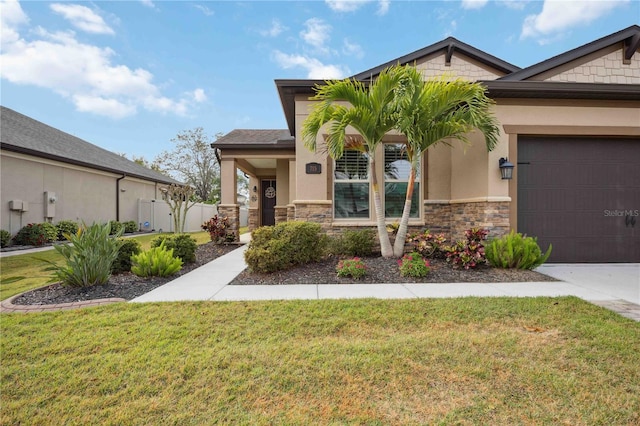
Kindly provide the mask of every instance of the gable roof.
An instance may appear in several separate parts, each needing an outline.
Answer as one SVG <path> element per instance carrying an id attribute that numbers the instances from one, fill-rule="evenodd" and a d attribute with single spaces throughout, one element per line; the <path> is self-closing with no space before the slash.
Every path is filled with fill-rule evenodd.
<path id="1" fill-rule="evenodd" d="M 502 73 L 509 74 L 521 69 L 518 67 L 460 41 L 453 37 L 449 37 L 441 41 L 421 49 L 387 62 L 383 64 L 352 76 L 350 78 L 358 80 L 365 80 L 377 75 L 384 69 L 394 65 L 401 65 L 410 64 L 419 59 L 441 51 L 445 52 L 445 60 L 449 63 L 454 52 L 458 52 L 483 64 Z"/>
<path id="2" fill-rule="evenodd" d="M 546 60 L 500 78 L 497 80 L 510 81 L 522 81 L 551 70 L 580 58 L 608 47 L 612 45 L 624 42 L 624 53 L 625 59 L 630 59 L 640 46 L 640 26 L 634 25 L 605 37 L 599 39 Z"/>
<path id="3" fill-rule="evenodd" d="M 5 150 L 31 155 L 112 173 L 123 174 L 128 176 L 165 184 L 180 183 L 173 179 L 156 172 L 116 154 L 69 134 L 54 128 L 3 106 L 0 106 L 0 147 Z"/>
<path id="4" fill-rule="evenodd" d="M 295 148 L 295 140 L 288 129 L 236 129 L 219 138 L 211 144 L 211 148 L 218 148 L 222 149 L 227 148 L 250 149 L 260 148 L 279 149 L 288 149 Z"/>

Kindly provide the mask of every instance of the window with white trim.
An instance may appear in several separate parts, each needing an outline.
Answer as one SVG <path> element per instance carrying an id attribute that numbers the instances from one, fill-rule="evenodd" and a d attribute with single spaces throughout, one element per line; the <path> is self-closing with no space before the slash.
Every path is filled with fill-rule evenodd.
<path id="1" fill-rule="evenodd" d="M 384 209 L 386 218 L 401 218 L 406 198 L 406 194 L 411 168 L 411 164 L 408 160 L 405 145 L 403 144 L 386 143 L 384 146 Z M 411 219 L 419 217 L 420 197 L 420 166 L 418 166 L 413 191 L 410 215 Z"/>
<path id="2" fill-rule="evenodd" d="M 368 177 L 369 169 L 369 157 L 367 153 L 355 150 L 345 150 L 342 157 L 335 161 L 334 174 L 334 217 L 338 219 L 359 218 L 370 218 L 370 213 L 369 193 L 370 194 Z"/>

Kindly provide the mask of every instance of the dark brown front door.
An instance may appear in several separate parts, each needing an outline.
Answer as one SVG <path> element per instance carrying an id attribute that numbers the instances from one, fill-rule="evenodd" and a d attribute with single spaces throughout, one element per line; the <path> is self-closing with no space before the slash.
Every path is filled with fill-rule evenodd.
<path id="1" fill-rule="evenodd" d="M 264 179 L 261 182 L 261 225 L 266 226 L 275 225 L 275 210 L 274 208 L 276 204 L 276 181 Z"/>
<path id="2" fill-rule="evenodd" d="M 519 137 L 517 170 L 518 188 L 518 231 L 536 237 L 544 251 L 549 244 L 554 244 L 549 262 L 640 262 L 640 139 L 601 138 Z"/>

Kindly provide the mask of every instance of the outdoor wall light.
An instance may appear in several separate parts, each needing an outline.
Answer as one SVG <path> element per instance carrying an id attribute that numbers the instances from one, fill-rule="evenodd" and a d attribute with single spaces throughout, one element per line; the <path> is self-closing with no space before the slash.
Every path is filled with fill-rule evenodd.
<path id="1" fill-rule="evenodd" d="M 514 165 L 510 162 L 508 160 L 508 158 L 504 157 L 499 159 L 499 166 L 501 174 L 501 178 L 504 180 L 512 180 Z"/>
<path id="2" fill-rule="evenodd" d="M 254 185 L 253 190 L 254 193 L 258 192 L 257 191 L 257 186 Z"/>

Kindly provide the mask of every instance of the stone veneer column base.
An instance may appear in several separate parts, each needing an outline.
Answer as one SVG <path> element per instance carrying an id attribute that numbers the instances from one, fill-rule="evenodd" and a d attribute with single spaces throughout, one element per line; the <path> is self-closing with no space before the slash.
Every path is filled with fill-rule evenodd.
<path id="1" fill-rule="evenodd" d="M 237 204 L 220 204 L 217 208 L 219 216 L 226 216 L 229 221 L 230 227 L 229 231 L 234 233 L 235 237 L 234 241 L 239 241 L 239 228 L 240 206 Z"/>
<path id="2" fill-rule="evenodd" d="M 433 233 L 443 233 L 449 241 L 454 241 L 464 239 L 464 231 L 471 228 L 480 228 L 489 230 L 489 238 L 499 237 L 508 233 L 510 229 L 509 212 L 511 202 L 504 200 L 490 201 L 484 200 L 429 200 L 424 203 L 425 226 Z"/>
<path id="3" fill-rule="evenodd" d="M 293 202 L 295 209 L 295 220 L 298 221 L 312 222 L 319 223 L 323 231 L 330 234 L 331 229 L 331 225 L 333 218 L 333 210 L 332 201 L 326 200 L 303 200 L 301 201 L 297 200 Z"/>
<path id="4" fill-rule="evenodd" d="M 287 221 L 287 207 L 285 206 L 275 206 L 274 208 L 275 220 L 275 224 L 281 223 Z"/>
<path id="5" fill-rule="evenodd" d="M 248 210 L 248 227 L 249 231 L 253 231 L 259 227 L 259 209 L 256 207 L 250 207 Z"/>
<path id="6" fill-rule="evenodd" d="M 294 221 L 295 219 L 295 205 L 291 204 L 289 204 L 285 207 L 287 207 L 287 221 Z"/>

